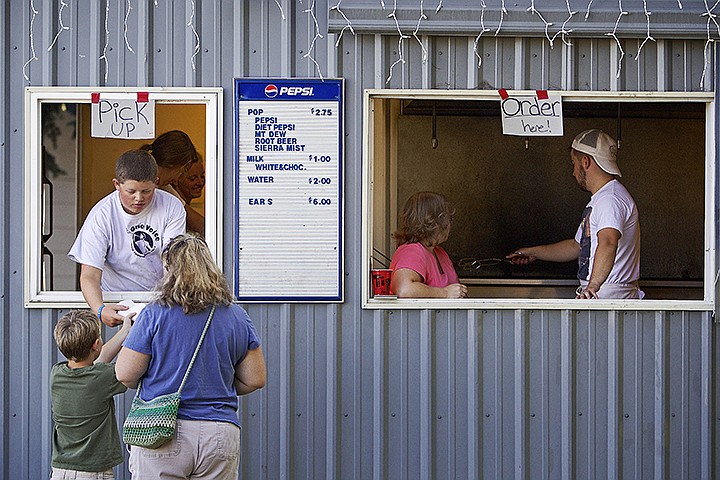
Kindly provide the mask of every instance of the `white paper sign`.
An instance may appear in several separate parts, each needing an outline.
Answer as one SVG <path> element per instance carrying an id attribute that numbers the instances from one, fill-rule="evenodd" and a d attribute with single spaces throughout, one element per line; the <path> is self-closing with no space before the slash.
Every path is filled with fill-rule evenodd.
<path id="1" fill-rule="evenodd" d="M 91 136 L 102 138 L 137 139 L 153 139 L 155 135 L 155 124 L 154 101 L 139 101 L 135 98 L 105 98 L 104 96 L 97 101 L 93 100 L 91 111 L 92 120 L 91 125 Z"/>
<path id="2" fill-rule="evenodd" d="M 501 110 L 503 134 L 507 135 L 528 136 L 563 136 L 562 97 L 556 94 L 549 94 L 546 99 L 535 96 L 508 96 L 501 101 Z"/>

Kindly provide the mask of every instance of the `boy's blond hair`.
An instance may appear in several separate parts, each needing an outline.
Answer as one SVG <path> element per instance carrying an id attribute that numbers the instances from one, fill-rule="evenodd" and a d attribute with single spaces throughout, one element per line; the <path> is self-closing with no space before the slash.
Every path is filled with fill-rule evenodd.
<path id="1" fill-rule="evenodd" d="M 68 313 L 60 318 L 54 330 L 54 338 L 60 350 L 67 359 L 75 361 L 81 361 L 86 359 L 91 353 L 93 344 L 100 336 L 100 322 L 96 315 L 89 311 L 85 310 L 76 310 Z"/>

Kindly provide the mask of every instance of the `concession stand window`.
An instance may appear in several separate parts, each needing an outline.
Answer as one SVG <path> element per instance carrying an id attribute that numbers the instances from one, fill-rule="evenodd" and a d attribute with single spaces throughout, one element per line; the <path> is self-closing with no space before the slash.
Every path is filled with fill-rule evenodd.
<path id="1" fill-rule="evenodd" d="M 99 138 L 91 133 L 93 103 L 112 102 L 116 100 L 137 99 L 137 103 L 154 102 L 154 137 L 170 130 L 182 130 L 188 134 L 204 162 L 206 177 L 205 194 L 189 205 L 205 215 L 205 238 L 216 260 L 221 263 L 222 173 L 222 124 L 219 108 L 222 103 L 222 88 L 156 88 L 60 87 L 27 87 L 25 97 L 25 180 L 24 185 L 25 207 L 24 216 L 25 306 L 41 308 L 73 308 L 86 306 L 79 287 L 79 266 L 68 258 L 67 254 L 87 214 L 95 203 L 113 190 L 112 181 L 116 159 L 124 152 L 150 142 L 154 139 L 125 138 L 134 119 L 113 123 L 113 138 Z M 128 299 L 146 302 L 150 297 L 149 292 L 105 292 L 105 301 Z"/>
<path id="2" fill-rule="evenodd" d="M 564 136 L 528 137 L 502 135 L 499 94 L 495 91 L 367 90 L 364 97 L 363 210 L 363 288 L 364 308 L 529 308 L 710 310 L 714 308 L 716 267 L 715 240 L 715 127 L 713 95 L 709 93 L 633 92 L 556 92 L 562 99 Z M 619 141 L 618 162 L 624 176 L 619 180 L 627 187 L 638 205 L 641 227 L 641 287 L 646 293 L 645 300 L 575 300 L 577 262 L 555 263 L 538 261 L 527 266 L 472 261 L 499 258 L 520 247 L 550 243 L 573 237 L 590 194 L 580 191 L 573 177 L 569 149 L 574 135 L 588 128 L 601 128 Z M 395 249 L 392 237 L 402 205 L 411 194 L 425 189 L 444 194 L 456 209 L 450 239 L 443 245 L 453 261 L 461 282 L 469 286 L 469 298 L 459 300 L 371 298 L 370 269 L 387 267 Z M 536 92 L 512 92 L 517 95 L 532 95 Z"/>

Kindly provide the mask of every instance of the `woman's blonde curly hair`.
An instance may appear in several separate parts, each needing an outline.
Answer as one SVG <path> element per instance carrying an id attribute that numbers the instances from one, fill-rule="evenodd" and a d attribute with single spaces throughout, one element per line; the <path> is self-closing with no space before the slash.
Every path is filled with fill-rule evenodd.
<path id="1" fill-rule="evenodd" d="M 205 242 L 200 236 L 190 233 L 175 236 L 163 251 L 162 259 L 165 272 L 160 284 L 156 293 L 156 302 L 164 306 L 170 307 L 176 305 L 181 306 L 185 314 L 195 313 L 203 310 L 212 305 L 230 305 L 235 299 L 223 274 L 213 259 Z"/>
<path id="2" fill-rule="evenodd" d="M 454 212 L 444 196 L 433 192 L 425 191 L 416 193 L 407 200 L 399 219 L 399 229 L 392 235 L 398 246 L 411 243 L 420 243 L 433 245 L 442 240 L 443 234 L 452 222 Z"/>

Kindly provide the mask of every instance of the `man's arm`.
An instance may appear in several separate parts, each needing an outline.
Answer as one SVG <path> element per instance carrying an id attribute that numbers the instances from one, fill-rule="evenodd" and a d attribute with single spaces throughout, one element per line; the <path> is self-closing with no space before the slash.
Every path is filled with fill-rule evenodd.
<path id="1" fill-rule="evenodd" d="M 244 359 L 235 367 L 234 386 L 238 395 L 244 395 L 264 387 L 266 382 L 266 367 L 261 347 L 252 350 L 248 350 Z"/>
<path id="2" fill-rule="evenodd" d="M 86 264 L 82 264 L 80 278 L 81 291 L 86 302 L 92 311 L 97 314 L 98 310 L 104 303 L 100 284 L 102 276 L 102 270 Z M 126 310 L 128 307 L 112 304 L 108 304 L 103 309 L 101 313 L 101 321 L 108 326 L 113 327 L 123 323 L 124 318 L 116 312 L 120 310 Z"/>
<path id="3" fill-rule="evenodd" d="M 125 317 L 121 328 L 116 332 L 114 336 L 103 345 L 99 356 L 94 363 L 109 363 L 116 357 L 122 346 L 122 344 L 129 332 L 133 321 L 134 313 Z"/>
<path id="4" fill-rule="evenodd" d="M 619 240 L 621 236 L 620 231 L 610 227 L 600 230 L 597 235 L 598 239 L 598 244 L 593 262 L 592 273 L 587 286 L 585 290 L 577 296 L 577 298 L 588 299 L 597 298 L 597 292 L 607 279 L 614 265 Z"/>
<path id="5" fill-rule="evenodd" d="M 506 258 L 512 261 L 513 264 L 518 264 L 525 265 L 536 260 L 540 260 L 556 262 L 568 262 L 577 259 L 580 253 L 580 246 L 573 237 L 556 243 L 529 247 L 524 247 L 516 250 L 507 255 Z"/>

